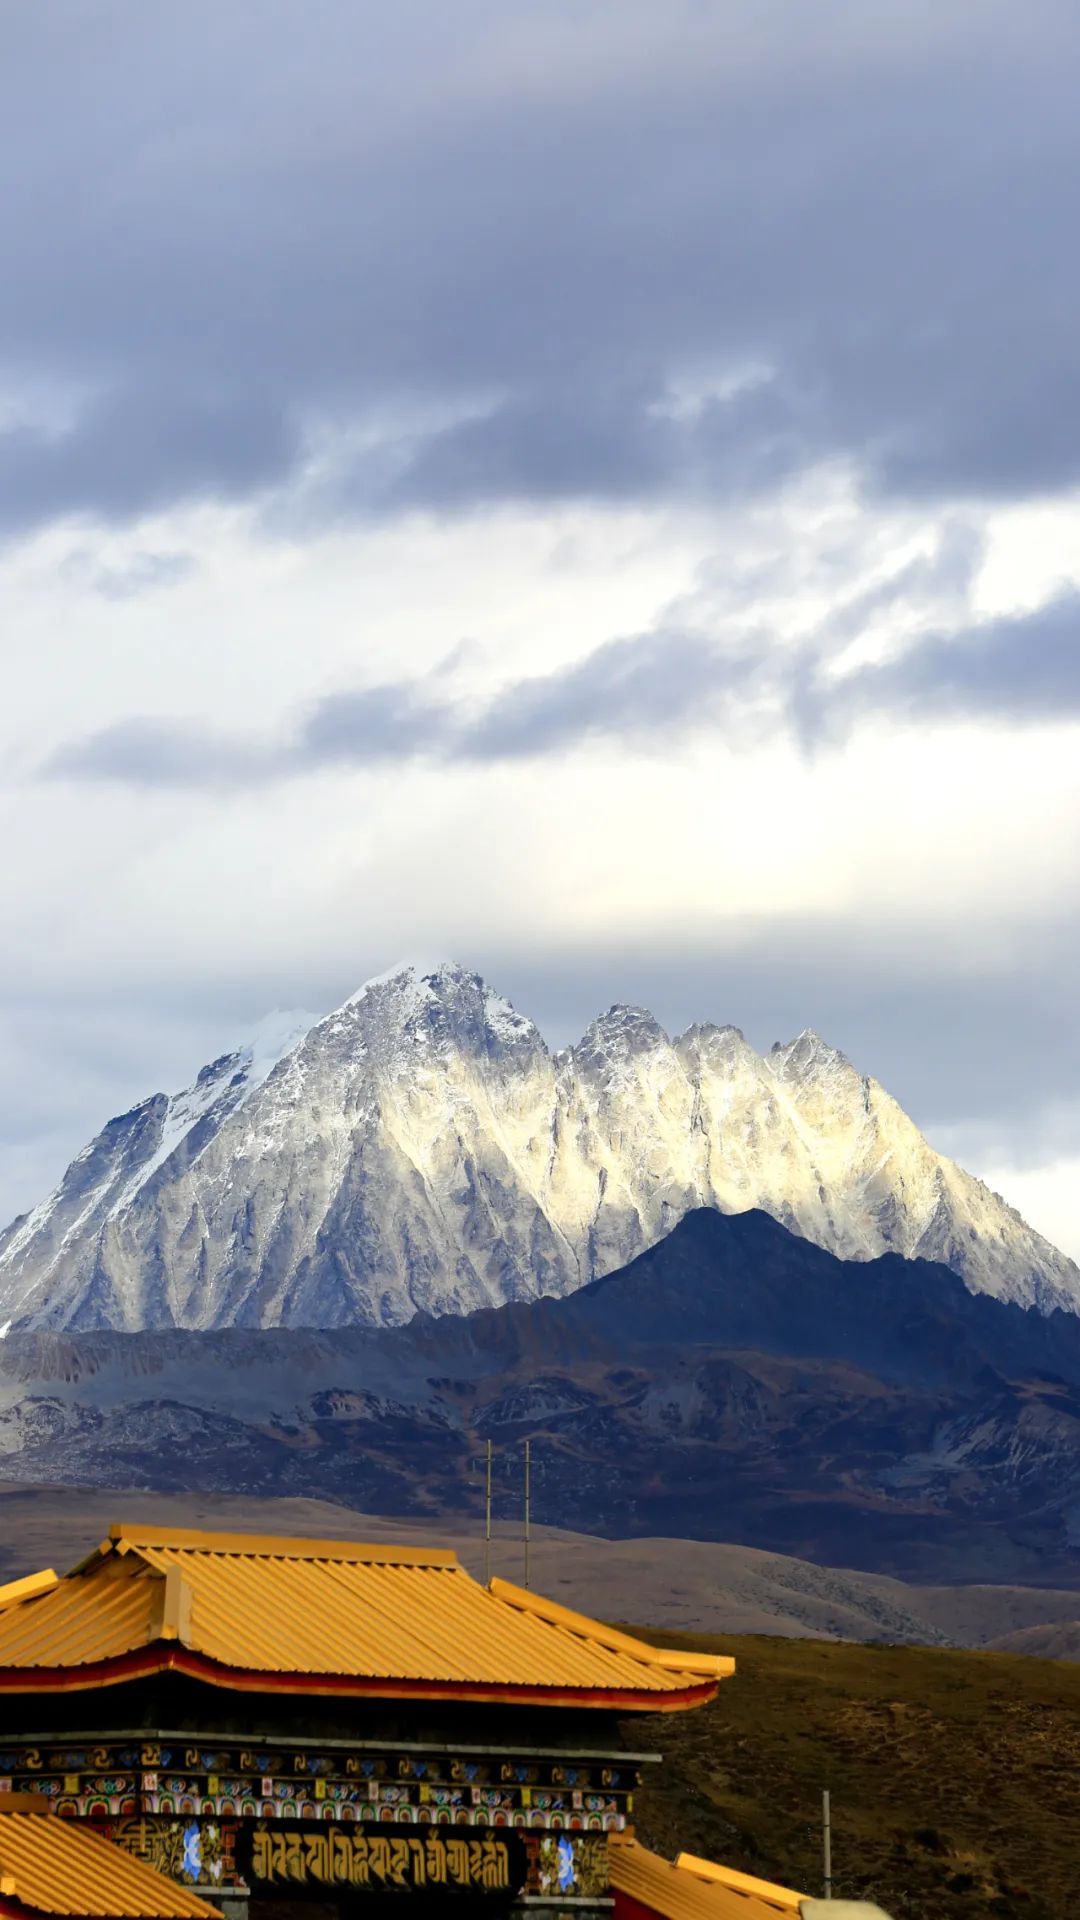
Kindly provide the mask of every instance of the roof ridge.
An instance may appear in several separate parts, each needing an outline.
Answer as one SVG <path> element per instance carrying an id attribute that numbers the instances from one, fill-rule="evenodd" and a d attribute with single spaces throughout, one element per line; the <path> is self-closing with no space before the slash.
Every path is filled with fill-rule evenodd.
<path id="1" fill-rule="evenodd" d="M 172 1549 L 200 1553 L 309 1561 L 326 1560 L 429 1567 L 462 1571 L 457 1553 L 450 1549 L 406 1547 L 390 1543 L 372 1543 L 282 1535 L 238 1534 L 199 1529 L 157 1527 L 144 1523 L 116 1522 L 109 1529 L 108 1540 L 116 1550 Z"/>
<path id="2" fill-rule="evenodd" d="M 737 1909 L 749 1920 L 782 1920 L 783 1916 L 798 1916 L 803 1912 L 807 1897 L 791 1889 L 682 1853 L 672 1862 L 647 1848 L 629 1832 L 608 1835 L 612 1885 L 616 1892 L 626 1893 L 667 1920 L 722 1920 Z"/>
<path id="3" fill-rule="evenodd" d="M 729 1677 L 735 1670 L 734 1657 L 662 1648 L 566 1607 L 560 1603 L 496 1577 L 490 1583 L 490 1589 L 495 1597 L 564 1629 L 575 1633 L 608 1650 L 615 1651 L 670 1672 L 719 1678 Z"/>
<path id="4" fill-rule="evenodd" d="M 0 1609 L 20 1602 L 39 1597 L 53 1590 L 60 1584 L 59 1577 L 53 1569 L 47 1569 L 28 1575 L 0 1587 Z"/>
<path id="5" fill-rule="evenodd" d="M 627 1710 L 671 1711 L 708 1700 L 734 1664 L 730 1659 L 669 1652 L 499 1580 L 485 1588 L 449 1553 L 272 1536 L 222 1534 L 117 1524 L 82 1571 L 39 1600 L 0 1609 L 0 1694 L 43 1688 L 65 1690 L 168 1669 L 190 1674 L 214 1686 L 265 1691 L 626 1706 Z"/>
<path id="6" fill-rule="evenodd" d="M 785 1900 L 795 1907 L 807 1897 L 794 1890 L 689 1853 L 681 1850 L 673 1864 L 677 1870 L 690 1873 L 705 1883 L 718 1885 L 737 1892 L 759 1895 L 777 1902 Z"/>

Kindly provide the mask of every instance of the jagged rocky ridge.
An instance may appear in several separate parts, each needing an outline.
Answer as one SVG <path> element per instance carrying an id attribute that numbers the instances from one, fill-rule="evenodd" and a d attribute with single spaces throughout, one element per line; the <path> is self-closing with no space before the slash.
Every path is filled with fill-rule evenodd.
<path id="1" fill-rule="evenodd" d="M 402 968 L 371 982 L 325 1020 L 278 1020 L 254 1045 L 211 1063 L 181 1095 L 156 1095 L 107 1125 L 71 1165 L 55 1193 L 0 1236 L 0 1321 L 18 1328 L 309 1327 L 403 1323 L 416 1312 L 465 1313 L 483 1305 L 569 1293 L 654 1245 L 692 1207 L 739 1212 L 755 1206 L 842 1258 L 865 1261 L 887 1250 L 944 1262 L 974 1290 L 1027 1306 L 1080 1308 L 1080 1271 L 983 1185 L 934 1151 L 888 1093 L 810 1031 L 760 1057 L 736 1028 L 697 1025 L 671 1040 L 646 1010 L 615 1006 L 567 1051 L 551 1052 L 537 1029 L 472 972 L 447 964 Z"/>

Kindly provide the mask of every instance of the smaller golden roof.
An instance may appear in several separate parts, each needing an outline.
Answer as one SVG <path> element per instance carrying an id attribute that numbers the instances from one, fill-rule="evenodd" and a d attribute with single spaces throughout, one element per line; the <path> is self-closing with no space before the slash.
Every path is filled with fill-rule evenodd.
<path id="1" fill-rule="evenodd" d="M 735 1666 L 729 1658 L 659 1649 L 499 1579 L 484 1588 L 469 1575 L 452 1552 L 271 1536 L 247 1536 L 121 1524 L 64 1579 L 45 1573 L 0 1590 L 0 1691 L 98 1685 L 172 1667 L 219 1685 L 240 1688 L 486 1699 L 670 1710 L 706 1701 Z"/>
<path id="2" fill-rule="evenodd" d="M 221 1920 L 218 1910 L 87 1828 L 45 1812 L 7 1811 L 0 1800 L 0 1914 L 39 1916 L 79 1916 L 81 1920 Z"/>
<path id="3" fill-rule="evenodd" d="M 666 1920 L 777 1920 L 777 1916 L 800 1916 L 807 1896 L 682 1852 L 674 1864 L 651 1852 L 627 1834 L 610 1834 L 611 1887 Z"/>

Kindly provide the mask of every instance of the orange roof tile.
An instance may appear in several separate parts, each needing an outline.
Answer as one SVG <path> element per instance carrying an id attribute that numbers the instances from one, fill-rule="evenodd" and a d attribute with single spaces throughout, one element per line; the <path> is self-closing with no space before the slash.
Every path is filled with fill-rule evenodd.
<path id="1" fill-rule="evenodd" d="M 526 1694 L 538 1698 L 587 1697 L 663 1710 L 707 1699 L 735 1664 L 729 1659 L 659 1650 L 500 1580 L 482 1588 L 450 1553 L 325 1541 L 116 1526 L 98 1549 L 57 1585 L 0 1606 L 0 1684 L 11 1690 L 22 1674 L 50 1675 L 51 1684 L 92 1684 L 127 1673 L 154 1648 L 154 1665 L 211 1666 L 205 1677 L 240 1686 L 244 1676 L 300 1676 L 317 1691 L 320 1679 L 386 1693 Z M 115 1676 L 101 1670 L 120 1662 Z"/>
<path id="2" fill-rule="evenodd" d="M 777 1920 L 777 1916 L 799 1915 L 806 1896 L 684 1853 L 672 1864 L 623 1833 L 609 1835 L 612 1886 L 666 1920 Z"/>
<path id="3" fill-rule="evenodd" d="M 220 1920 L 219 1911 L 88 1829 L 46 1813 L 0 1812 L 0 1910 L 47 1916 L 80 1916 L 80 1920 Z"/>

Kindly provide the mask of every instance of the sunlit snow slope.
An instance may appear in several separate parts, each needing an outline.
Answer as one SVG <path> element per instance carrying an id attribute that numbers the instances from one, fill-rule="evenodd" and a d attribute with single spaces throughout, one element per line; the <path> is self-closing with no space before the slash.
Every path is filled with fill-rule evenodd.
<path id="1" fill-rule="evenodd" d="M 696 1026 L 672 1041 L 645 1010 L 615 1006 L 567 1052 L 552 1054 L 536 1028 L 471 972 L 445 963 L 429 970 L 409 966 L 374 980 L 325 1020 L 276 1018 L 253 1044 L 204 1068 L 191 1088 L 170 1099 L 158 1094 L 109 1124 L 75 1160 L 54 1194 L 0 1235 L 0 1321 L 17 1327 L 306 1326 L 403 1322 L 418 1310 L 442 1313 L 573 1289 L 623 1265 L 695 1206 L 765 1209 L 792 1229 L 845 1258 L 868 1258 L 888 1249 L 947 1262 L 972 1288 L 1027 1305 L 1080 1309 L 1080 1271 L 983 1185 L 934 1152 L 890 1096 L 811 1032 L 761 1058 L 733 1027 Z"/>

